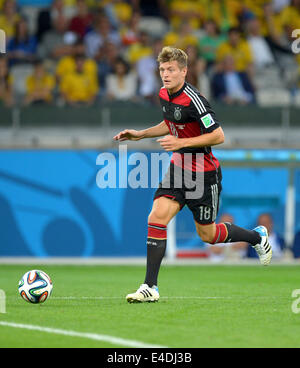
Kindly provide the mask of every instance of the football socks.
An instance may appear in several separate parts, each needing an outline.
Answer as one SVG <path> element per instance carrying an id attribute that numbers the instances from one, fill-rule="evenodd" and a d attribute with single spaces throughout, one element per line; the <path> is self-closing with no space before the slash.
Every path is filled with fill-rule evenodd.
<path id="1" fill-rule="evenodd" d="M 150 287 L 157 284 L 157 280 L 160 267 L 163 258 L 165 254 L 166 249 L 167 237 L 167 227 L 161 224 L 149 223 L 148 226 L 147 251 L 147 263 L 145 283 Z"/>

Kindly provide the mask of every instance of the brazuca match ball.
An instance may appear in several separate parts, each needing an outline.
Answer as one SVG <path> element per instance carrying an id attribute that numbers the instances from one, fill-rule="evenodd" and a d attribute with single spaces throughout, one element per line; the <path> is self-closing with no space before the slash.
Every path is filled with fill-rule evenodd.
<path id="1" fill-rule="evenodd" d="M 34 304 L 41 303 L 45 302 L 50 296 L 52 291 L 53 285 L 51 280 L 49 276 L 44 272 L 40 270 L 31 270 L 24 274 L 19 283 L 19 293 L 23 299 L 29 302 Z"/>

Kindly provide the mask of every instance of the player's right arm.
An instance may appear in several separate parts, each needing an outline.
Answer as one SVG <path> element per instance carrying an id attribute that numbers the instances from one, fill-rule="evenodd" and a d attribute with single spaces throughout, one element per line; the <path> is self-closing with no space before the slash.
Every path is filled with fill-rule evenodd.
<path id="1" fill-rule="evenodd" d="M 169 130 L 165 121 L 163 121 L 157 125 L 154 126 L 147 129 L 136 131 L 138 130 L 128 129 L 124 130 L 119 133 L 115 136 L 113 138 L 114 140 L 121 141 L 129 140 L 136 141 L 146 138 L 151 138 L 160 137 L 169 134 Z"/>

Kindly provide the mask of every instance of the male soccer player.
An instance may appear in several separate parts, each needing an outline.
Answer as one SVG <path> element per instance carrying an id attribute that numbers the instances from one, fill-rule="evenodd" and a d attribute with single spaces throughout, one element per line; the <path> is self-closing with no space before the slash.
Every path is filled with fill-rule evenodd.
<path id="1" fill-rule="evenodd" d="M 272 250 L 268 240 L 268 232 L 264 226 L 259 226 L 252 230 L 247 230 L 230 223 L 215 223 L 218 210 L 222 176 L 219 162 L 212 153 L 211 146 L 217 145 L 224 142 L 224 133 L 210 105 L 197 89 L 185 82 L 187 71 L 187 56 L 185 52 L 179 49 L 171 47 L 164 47 L 158 57 L 159 70 L 163 85 L 159 94 L 164 120 L 158 125 L 139 131 L 128 129 L 122 131 L 113 138 L 118 141 L 130 140 L 136 141 L 141 139 L 166 136 L 157 140 L 165 151 L 174 151 L 168 172 L 155 193 L 152 210 L 148 218 L 147 259 L 146 276 L 144 282 L 135 293 L 128 294 L 126 298 L 128 302 L 154 302 L 159 300 L 159 296 L 157 279 L 162 260 L 165 254 L 167 239 L 167 226 L 171 219 L 186 205 L 192 211 L 197 233 L 203 241 L 210 244 L 245 241 L 251 244 L 259 255 L 260 261 L 263 265 L 269 265 L 272 255 Z M 197 173 L 202 173 L 203 185 L 200 197 L 190 198 L 191 188 L 184 184 L 180 185 L 174 185 L 178 177 L 178 168 L 191 173 L 193 178 L 197 177 Z M 187 153 L 192 154 L 192 160 L 185 166 L 185 157 Z M 164 185 L 166 180 L 171 185 Z"/>

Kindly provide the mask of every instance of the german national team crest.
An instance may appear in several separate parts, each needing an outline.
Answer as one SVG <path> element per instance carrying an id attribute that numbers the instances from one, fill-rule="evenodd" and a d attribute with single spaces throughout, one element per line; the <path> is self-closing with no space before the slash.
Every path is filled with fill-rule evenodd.
<path id="1" fill-rule="evenodd" d="M 180 120 L 182 115 L 181 114 L 181 109 L 180 107 L 176 107 L 174 113 L 174 117 L 176 120 Z"/>

